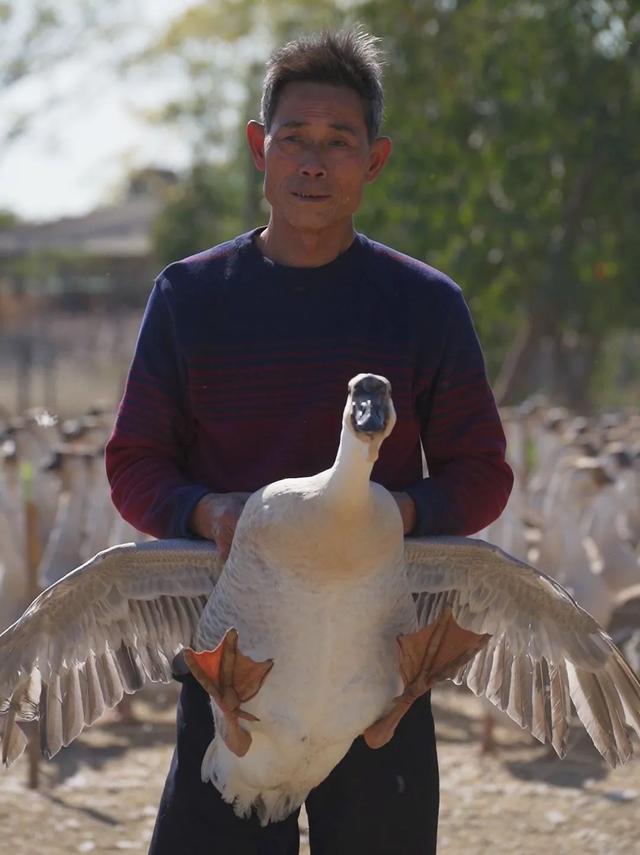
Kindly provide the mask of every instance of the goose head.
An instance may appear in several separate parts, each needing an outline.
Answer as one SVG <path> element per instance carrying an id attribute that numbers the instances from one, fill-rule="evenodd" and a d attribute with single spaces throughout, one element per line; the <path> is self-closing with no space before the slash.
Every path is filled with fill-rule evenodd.
<path id="1" fill-rule="evenodd" d="M 372 463 L 377 459 L 381 444 L 392 431 L 396 421 L 396 415 L 391 395 L 391 385 L 387 378 L 380 375 L 361 373 L 352 378 L 348 385 L 348 394 L 343 417 L 343 433 L 350 434 L 367 448 L 367 460 Z"/>

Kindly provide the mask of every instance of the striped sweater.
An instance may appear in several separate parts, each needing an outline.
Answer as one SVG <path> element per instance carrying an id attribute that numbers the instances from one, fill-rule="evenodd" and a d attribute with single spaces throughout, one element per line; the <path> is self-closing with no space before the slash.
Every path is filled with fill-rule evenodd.
<path id="1" fill-rule="evenodd" d="M 251 491 L 280 478 L 310 475 L 329 467 L 336 456 L 348 379 L 360 372 L 380 373 L 390 379 L 398 420 L 373 469 L 372 479 L 392 490 L 407 490 L 416 502 L 417 524 L 413 534 L 470 534 L 490 524 L 504 508 L 512 485 L 512 474 L 504 458 L 505 440 L 471 319 L 459 287 L 439 271 L 358 234 L 347 251 L 325 266 L 293 269 L 265 259 L 254 242 L 258 230 L 166 267 L 156 281 L 146 309 L 125 391 L 105 456 L 113 500 L 121 515 L 140 530 L 158 537 L 189 537 L 188 520 L 198 500 L 208 492 Z M 423 478 L 422 448 L 430 476 Z"/>

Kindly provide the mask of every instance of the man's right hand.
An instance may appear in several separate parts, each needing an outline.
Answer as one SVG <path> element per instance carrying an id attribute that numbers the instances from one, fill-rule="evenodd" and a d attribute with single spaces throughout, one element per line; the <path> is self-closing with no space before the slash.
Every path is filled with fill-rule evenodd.
<path id="1" fill-rule="evenodd" d="M 201 537 L 214 541 L 221 553 L 223 560 L 227 560 L 238 520 L 250 493 L 230 492 L 228 493 L 214 493 L 206 494 L 196 505 L 189 519 L 189 529 Z"/>

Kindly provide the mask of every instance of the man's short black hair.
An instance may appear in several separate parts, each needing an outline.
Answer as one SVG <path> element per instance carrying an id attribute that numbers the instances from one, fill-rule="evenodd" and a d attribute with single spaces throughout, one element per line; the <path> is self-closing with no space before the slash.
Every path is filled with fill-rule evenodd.
<path id="1" fill-rule="evenodd" d="M 274 52 L 267 63 L 263 87 L 261 107 L 262 118 L 265 128 L 269 131 L 277 106 L 280 93 L 285 85 L 292 82 L 315 82 L 350 88 L 358 94 L 362 102 L 369 140 L 373 141 L 379 134 L 383 113 L 382 60 L 377 38 L 358 27 L 336 32 L 325 32 L 299 38 L 288 43 Z"/>

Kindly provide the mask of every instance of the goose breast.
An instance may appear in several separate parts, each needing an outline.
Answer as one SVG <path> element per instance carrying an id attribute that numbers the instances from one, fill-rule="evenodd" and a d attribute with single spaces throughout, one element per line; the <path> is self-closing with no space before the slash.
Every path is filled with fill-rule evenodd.
<path id="1" fill-rule="evenodd" d="M 361 528 L 369 535 L 358 542 L 352 531 L 342 533 L 329 509 L 324 515 L 322 493 L 310 491 L 318 486 L 318 480 L 292 479 L 252 497 L 238 526 L 229 560 L 204 611 L 198 632 L 197 647 L 213 649 L 232 625 L 238 630 L 241 651 L 255 660 L 273 659 L 274 665 L 259 693 L 242 707 L 261 721 L 246 724 L 252 735 L 252 747 L 246 757 L 236 758 L 219 743 L 217 765 L 230 780 L 237 774 L 245 784 L 256 788 L 295 777 L 303 787 L 325 777 L 367 725 L 378 718 L 402 688 L 395 639 L 398 635 L 416 630 L 416 612 L 407 582 L 399 516 L 374 505 L 368 509 L 374 523 Z M 383 501 L 393 501 L 385 491 Z"/>

